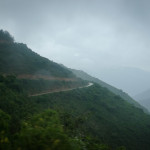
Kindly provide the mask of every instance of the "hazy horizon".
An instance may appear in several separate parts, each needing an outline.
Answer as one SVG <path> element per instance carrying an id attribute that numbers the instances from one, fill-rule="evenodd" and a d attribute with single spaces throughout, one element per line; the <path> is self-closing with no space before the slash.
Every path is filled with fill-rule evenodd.
<path id="1" fill-rule="evenodd" d="M 150 36 L 149 32 L 150 20 L 150 1 L 146 0 L 141 1 L 139 0 L 96 0 L 92 1 L 88 0 L 42 0 L 44 1 L 36 0 L 25 0 L 27 1 L 19 0 L 0 0 L 0 16 L 1 24 L 0 28 L 9 32 L 14 36 L 16 41 L 19 42 L 25 43 L 34 51 L 45 57 L 58 63 L 64 64 L 65 66 L 76 69 L 80 69 L 110 84 L 119 88 L 133 96 L 149 88 L 150 82 L 149 76 L 150 72 L 150 58 L 149 60 L 150 52 L 150 41 L 149 43 Z M 124 69 L 129 68 L 131 69 Z"/>

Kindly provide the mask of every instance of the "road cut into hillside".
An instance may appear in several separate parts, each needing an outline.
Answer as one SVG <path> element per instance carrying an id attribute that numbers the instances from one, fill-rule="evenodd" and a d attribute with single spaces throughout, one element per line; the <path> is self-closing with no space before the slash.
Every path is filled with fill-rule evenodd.
<path id="1" fill-rule="evenodd" d="M 90 81 L 87 85 L 74 88 L 69 88 L 57 89 L 49 91 L 47 91 L 39 93 L 28 95 L 31 97 L 35 96 L 39 96 L 47 94 L 60 92 L 69 91 L 76 89 L 80 89 L 89 87 L 93 85 L 92 81 L 91 83 Z"/>

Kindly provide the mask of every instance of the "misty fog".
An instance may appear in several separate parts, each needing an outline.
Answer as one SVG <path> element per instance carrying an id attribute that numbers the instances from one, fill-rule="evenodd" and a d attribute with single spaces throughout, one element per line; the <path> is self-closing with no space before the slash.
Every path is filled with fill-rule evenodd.
<path id="1" fill-rule="evenodd" d="M 15 38 L 16 42 L 20 42 L 27 43 L 28 46 L 36 52 L 45 57 L 58 63 L 64 64 L 68 67 L 83 70 L 92 75 L 99 78 L 104 81 L 119 88 L 133 96 L 141 92 L 150 88 L 150 50 L 149 52 L 150 46 L 150 32 L 149 28 L 150 24 L 150 1 L 146 0 L 94 0 L 95 1 L 87 0 L 42 0 L 44 1 L 36 0 L 25 0 L 27 1 L 19 0 L 0 0 L 0 12 L 1 28 L 10 32 Z"/>

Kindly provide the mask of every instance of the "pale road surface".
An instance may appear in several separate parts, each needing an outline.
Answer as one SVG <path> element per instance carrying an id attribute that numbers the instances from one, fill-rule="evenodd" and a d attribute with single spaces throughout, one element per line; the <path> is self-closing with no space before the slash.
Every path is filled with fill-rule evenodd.
<path id="1" fill-rule="evenodd" d="M 89 84 L 88 82 L 88 85 L 74 88 L 73 88 L 59 89 L 51 91 L 44 92 L 35 94 L 29 95 L 30 97 L 33 96 L 38 96 L 47 94 L 61 92 L 66 91 L 70 91 L 76 89 L 80 89 L 89 87 L 93 85 L 94 84 L 90 82 Z"/>

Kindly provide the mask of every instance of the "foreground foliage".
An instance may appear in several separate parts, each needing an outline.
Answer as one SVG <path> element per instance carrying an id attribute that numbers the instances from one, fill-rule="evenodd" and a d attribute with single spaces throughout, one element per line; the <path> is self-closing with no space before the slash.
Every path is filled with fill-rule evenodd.
<path id="1" fill-rule="evenodd" d="M 97 85 L 88 88 L 73 90 L 73 91 L 57 93 L 34 97 L 28 97 L 23 86 L 20 81 L 12 76 L 4 77 L 0 75 L 0 149 L 5 150 L 45 150 L 49 149 L 54 150 L 126 150 L 124 149 L 133 150 L 142 150 L 140 149 L 149 150 L 150 148 L 149 140 L 150 138 L 150 116 L 144 113 L 141 109 L 137 108 L 110 92 L 108 90 Z"/>

